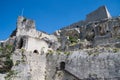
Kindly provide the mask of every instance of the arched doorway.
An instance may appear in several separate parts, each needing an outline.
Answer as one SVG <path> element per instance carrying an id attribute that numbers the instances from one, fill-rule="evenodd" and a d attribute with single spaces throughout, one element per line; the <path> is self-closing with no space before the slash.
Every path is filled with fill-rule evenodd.
<path id="1" fill-rule="evenodd" d="M 23 46 L 23 42 L 24 42 L 22 38 L 21 38 L 18 45 L 18 49 L 21 49 Z"/>
<path id="2" fill-rule="evenodd" d="M 60 65 L 60 70 L 64 70 L 65 68 L 65 62 L 61 62 Z"/>

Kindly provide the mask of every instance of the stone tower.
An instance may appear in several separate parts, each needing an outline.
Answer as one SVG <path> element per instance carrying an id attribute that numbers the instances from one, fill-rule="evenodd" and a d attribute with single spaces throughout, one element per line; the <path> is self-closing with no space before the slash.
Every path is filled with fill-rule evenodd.
<path id="1" fill-rule="evenodd" d="M 111 16 L 107 8 L 105 7 L 107 6 L 102 6 L 100 7 L 96 10 L 87 15 L 86 20 L 86 21 L 90 22 L 88 21 L 96 21 L 107 18 L 111 18 Z"/>

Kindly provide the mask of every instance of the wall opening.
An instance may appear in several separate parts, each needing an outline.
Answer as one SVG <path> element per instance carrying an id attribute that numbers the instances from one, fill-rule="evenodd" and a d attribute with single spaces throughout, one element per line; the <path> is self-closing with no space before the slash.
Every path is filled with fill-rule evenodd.
<path id="1" fill-rule="evenodd" d="M 78 24 L 76 27 L 77 28 L 79 28 Z"/>
<path id="2" fill-rule="evenodd" d="M 61 62 L 60 65 L 60 70 L 64 70 L 65 68 L 65 62 Z"/>
<path id="3" fill-rule="evenodd" d="M 23 46 L 23 39 L 21 38 L 18 45 L 18 49 L 21 49 Z"/>
<path id="4" fill-rule="evenodd" d="M 38 50 L 34 50 L 33 53 L 35 53 L 39 54 Z"/>

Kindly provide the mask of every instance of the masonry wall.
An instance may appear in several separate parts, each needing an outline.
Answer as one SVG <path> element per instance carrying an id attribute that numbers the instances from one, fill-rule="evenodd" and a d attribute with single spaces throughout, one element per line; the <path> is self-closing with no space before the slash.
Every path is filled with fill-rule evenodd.
<path id="1" fill-rule="evenodd" d="M 78 77 L 80 78 L 78 79 L 84 79 L 82 80 L 86 79 L 99 80 L 119 80 L 120 78 L 120 52 L 118 51 L 115 52 L 114 50 L 109 48 L 109 49 L 102 48 L 98 50 L 96 49 L 92 49 L 92 51 L 90 50 L 72 51 L 74 52 L 67 58 L 66 66 L 65 69 L 71 73 L 77 76 Z"/>
<path id="2" fill-rule="evenodd" d="M 39 52 L 43 51 L 46 52 L 48 48 L 48 45 L 45 41 L 38 39 L 30 37 L 28 37 L 28 40 L 25 47 L 27 51 L 32 51 L 33 53 L 35 49 L 36 50 Z"/>
<path id="3" fill-rule="evenodd" d="M 111 17 L 108 11 L 105 6 L 101 6 L 101 7 L 91 13 L 87 15 L 86 21 L 94 21 L 103 19 L 107 18 L 111 18 Z"/>

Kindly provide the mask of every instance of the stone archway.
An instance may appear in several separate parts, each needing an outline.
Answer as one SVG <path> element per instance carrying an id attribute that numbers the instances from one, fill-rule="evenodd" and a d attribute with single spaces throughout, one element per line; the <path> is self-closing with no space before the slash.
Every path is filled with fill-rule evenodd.
<path id="1" fill-rule="evenodd" d="M 60 70 L 64 70 L 65 68 L 65 62 L 60 62 Z"/>
<path id="2" fill-rule="evenodd" d="M 24 43 L 23 39 L 21 38 L 18 45 L 18 49 L 21 49 L 23 47 L 23 43 Z"/>

